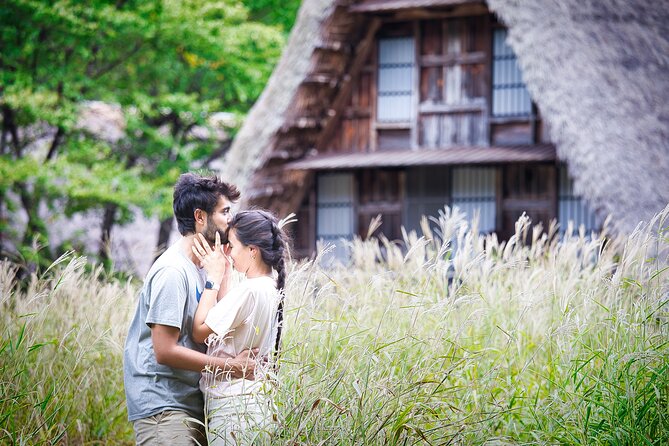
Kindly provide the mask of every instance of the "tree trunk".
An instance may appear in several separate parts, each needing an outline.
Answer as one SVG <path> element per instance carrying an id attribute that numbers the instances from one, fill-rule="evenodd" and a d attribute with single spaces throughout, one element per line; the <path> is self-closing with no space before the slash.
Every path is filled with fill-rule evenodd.
<path id="1" fill-rule="evenodd" d="M 3 111 L 3 143 L 6 144 L 6 132 L 11 136 L 14 155 L 19 160 L 22 156 L 22 152 L 19 141 L 18 136 L 18 129 L 16 124 L 14 120 L 14 114 L 11 108 L 5 105 L 2 109 Z M 2 148 L 2 154 L 9 153 L 7 147 L 4 144 Z"/>
<path id="2" fill-rule="evenodd" d="M 173 225 L 174 217 L 169 217 L 169 218 L 162 220 L 160 225 L 157 243 L 154 258 L 154 262 L 165 250 L 169 244 L 169 240 Z"/>
<path id="3" fill-rule="evenodd" d="M 5 245 L 5 234 L 8 228 L 8 223 L 9 222 L 5 221 L 4 206 L 5 196 L 4 192 L 0 192 L 0 259 L 6 258 Z"/>
<path id="4" fill-rule="evenodd" d="M 59 126 L 50 146 L 47 156 L 46 155 L 45 161 L 48 161 L 52 160 L 56 153 L 58 148 L 62 141 L 65 133 L 63 127 Z"/>
<path id="5" fill-rule="evenodd" d="M 48 246 L 48 235 L 46 225 L 39 215 L 40 200 L 41 192 L 36 188 L 31 192 L 25 182 L 17 182 L 16 185 L 19 195 L 21 204 L 27 214 L 28 219 L 22 241 L 20 246 L 24 248 L 20 250 L 25 263 L 17 277 L 21 280 L 27 277 L 32 273 L 36 272 L 39 266 L 46 261 L 50 263 L 53 259 L 51 251 Z M 46 247 L 44 251 L 41 250 Z"/>
<path id="6" fill-rule="evenodd" d="M 117 205 L 113 204 L 109 204 L 105 206 L 101 229 L 101 235 L 99 251 L 99 257 L 101 261 L 106 267 L 110 267 L 111 253 L 111 233 L 115 220 L 117 209 Z"/>
<path id="7" fill-rule="evenodd" d="M 41 200 L 38 198 L 40 194 L 37 190 L 31 195 L 27 185 L 22 182 L 17 182 L 17 189 L 19 190 L 20 200 L 23 207 L 28 217 L 28 222 L 27 222 L 22 244 L 27 247 L 32 243 L 33 239 L 37 236 L 39 240 L 48 240 L 46 225 L 39 216 L 39 207 Z"/>
<path id="8" fill-rule="evenodd" d="M 4 207 L 5 195 L 3 191 L 0 195 L 0 259 L 6 258 L 4 243 L 7 222 L 4 221 Z M 4 155 L 9 150 L 6 150 L 7 144 L 7 137 L 9 133 L 7 122 L 8 107 L 3 107 L 2 114 L 3 117 L 1 134 L 0 139 L 0 155 Z"/>

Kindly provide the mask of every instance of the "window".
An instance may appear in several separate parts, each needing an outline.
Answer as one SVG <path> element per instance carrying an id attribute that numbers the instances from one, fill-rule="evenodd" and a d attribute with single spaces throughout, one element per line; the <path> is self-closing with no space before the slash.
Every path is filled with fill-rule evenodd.
<path id="1" fill-rule="evenodd" d="M 409 122 L 412 116 L 414 63 L 415 57 L 414 39 L 410 37 L 403 37 L 399 38 L 383 38 L 379 40 L 378 77 L 377 122 Z"/>
<path id="2" fill-rule="evenodd" d="M 462 211 L 466 213 L 470 222 L 475 212 L 479 212 L 479 232 L 491 232 L 495 230 L 496 216 L 496 192 L 495 183 L 496 173 L 495 168 L 453 168 L 452 196 L 452 206 L 457 207 Z"/>
<path id="3" fill-rule="evenodd" d="M 401 239 L 401 226 L 402 194 L 401 187 L 403 174 L 399 171 L 390 169 L 375 169 L 373 170 L 362 170 L 357 174 L 358 182 L 358 234 L 363 237 L 367 235 L 370 221 L 377 215 L 381 215 L 381 225 L 374 235 L 382 233 L 390 240 Z"/>
<path id="4" fill-rule="evenodd" d="M 318 176 L 317 183 L 316 228 L 316 239 L 325 241 L 337 245 L 330 259 L 324 259 L 331 262 L 334 258 L 342 260 L 347 257 L 347 252 L 340 239 L 352 239 L 354 231 L 353 212 L 353 176 L 348 173 L 338 173 L 334 174 L 322 174 Z"/>
<path id="5" fill-rule="evenodd" d="M 449 169 L 446 167 L 437 167 L 430 166 L 426 167 L 416 167 L 407 169 L 406 173 L 405 190 L 405 207 L 403 223 L 407 230 L 415 230 L 418 234 L 422 234 L 420 224 L 421 217 L 424 215 L 430 217 L 438 217 L 439 211 L 444 209 L 444 206 L 450 203 L 450 180 Z"/>
<path id="6" fill-rule="evenodd" d="M 587 232 L 599 229 L 599 225 L 596 217 L 587 204 L 581 197 L 575 194 L 574 190 L 573 181 L 569 176 L 566 166 L 561 166 L 559 172 L 558 212 L 558 221 L 560 225 L 560 231 L 564 233 L 570 220 L 573 221 L 575 230 L 578 230 L 581 224 L 585 226 Z"/>
<path id="7" fill-rule="evenodd" d="M 492 114 L 496 117 L 514 117 L 529 116 L 531 112 L 531 99 L 522 78 L 515 54 L 511 48 L 506 42 L 507 30 L 502 28 L 496 28 L 493 33 L 493 57 Z"/>

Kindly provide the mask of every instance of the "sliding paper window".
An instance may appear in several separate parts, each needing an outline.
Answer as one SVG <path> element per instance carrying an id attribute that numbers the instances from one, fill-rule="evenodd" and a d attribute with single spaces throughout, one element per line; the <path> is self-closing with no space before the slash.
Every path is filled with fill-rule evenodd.
<path id="1" fill-rule="evenodd" d="M 403 37 L 399 38 L 384 38 L 379 40 L 378 79 L 377 122 L 410 122 L 412 115 L 413 82 L 415 58 L 415 46 L 413 37 Z"/>
<path id="2" fill-rule="evenodd" d="M 452 192 L 452 206 L 458 208 L 467 214 L 467 218 L 470 222 L 476 214 L 479 216 L 479 231 L 484 232 L 491 232 L 495 231 L 496 215 L 496 189 L 495 184 L 496 172 L 494 168 L 475 168 L 463 167 L 453 169 Z"/>
<path id="3" fill-rule="evenodd" d="M 493 60 L 492 111 L 494 117 L 516 117 L 529 116 L 531 112 L 531 99 L 523 80 L 516 56 L 510 46 L 506 43 L 507 35 L 507 30 L 502 28 L 494 29 L 493 38 Z"/>
<path id="4" fill-rule="evenodd" d="M 327 262 L 335 259 L 343 260 L 348 256 L 343 240 L 351 240 L 354 232 L 353 207 L 353 176 L 349 173 L 333 173 L 331 174 L 319 174 L 317 182 L 317 199 L 316 236 L 317 240 L 335 245 L 335 248 Z"/>
<path id="5" fill-rule="evenodd" d="M 583 198 L 575 193 L 573 181 L 569 174 L 566 166 L 562 165 L 559 170 L 558 217 L 561 233 L 566 230 L 570 222 L 574 224 L 574 229 L 578 230 L 583 225 L 587 232 L 599 230 L 600 226 L 599 222 L 594 212 L 592 211 Z"/>

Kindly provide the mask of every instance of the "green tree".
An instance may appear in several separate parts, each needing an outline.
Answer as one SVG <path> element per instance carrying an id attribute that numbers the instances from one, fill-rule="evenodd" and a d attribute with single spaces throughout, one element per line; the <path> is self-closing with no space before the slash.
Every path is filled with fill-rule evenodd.
<path id="1" fill-rule="evenodd" d="M 195 167 L 204 168 L 227 148 L 218 138 L 193 138 L 192 129 L 209 126 L 211 113 L 224 110 L 243 115 L 261 92 L 285 40 L 282 26 L 250 21 L 248 8 L 242 3 L 226 0 L 83 1 L 67 0 L 46 3 L 35 0 L 9 0 L 0 10 L 0 100 L 1 120 L 0 153 L 0 207 L 7 215 L 0 215 L 0 249 L 3 256 L 9 255 L 12 245 L 25 257 L 33 240 L 48 246 L 45 215 L 62 211 L 67 215 L 94 210 L 102 210 L 100 259 L 108 258 L 106 247 L 113 225 L 131 220 L 133 208 L 140 208 L 148 215 L 169 216 L 170 189 L 179 173 Z M 78 125 L 81 107 L 91 100 L 121 105 L 126 123 L 122 139 L 104 139 Z M 17 215 L 26 215 L 25 224 L 19 225 Z"/>
<path id="2" fill-rule="evenodd" d="M 301 0 L 244 0 L 243 3 L 249 10 L 249 14 L 252 20 L 264 23 L 270 25 L 276 25 L 281 27 L 283 31 L 287 33 L 291 30 L 297 15 L 297 12 L 301 4 Z"/>

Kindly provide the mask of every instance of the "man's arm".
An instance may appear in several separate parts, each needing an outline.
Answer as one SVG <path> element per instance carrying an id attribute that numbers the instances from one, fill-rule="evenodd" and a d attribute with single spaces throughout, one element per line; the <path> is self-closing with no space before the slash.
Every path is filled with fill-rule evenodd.
<path id="1" fill-rule="evenodd" d="M 175 368 L 201 372 L 208 364 L 219 368 L 224 372 L 231 372 L 233 377 L 240 378 L 253 379 L 256 362 L 254 358 L 257 353 L 257 349 L 244 351 L 234 358 L 221 358 L 207 355 L 177 344 L 180 332 L 179 328 L 158 324 L 153 324 L 151 330 L 151 335 L 156 359 L 159 364 L 166 365 Z"/>

